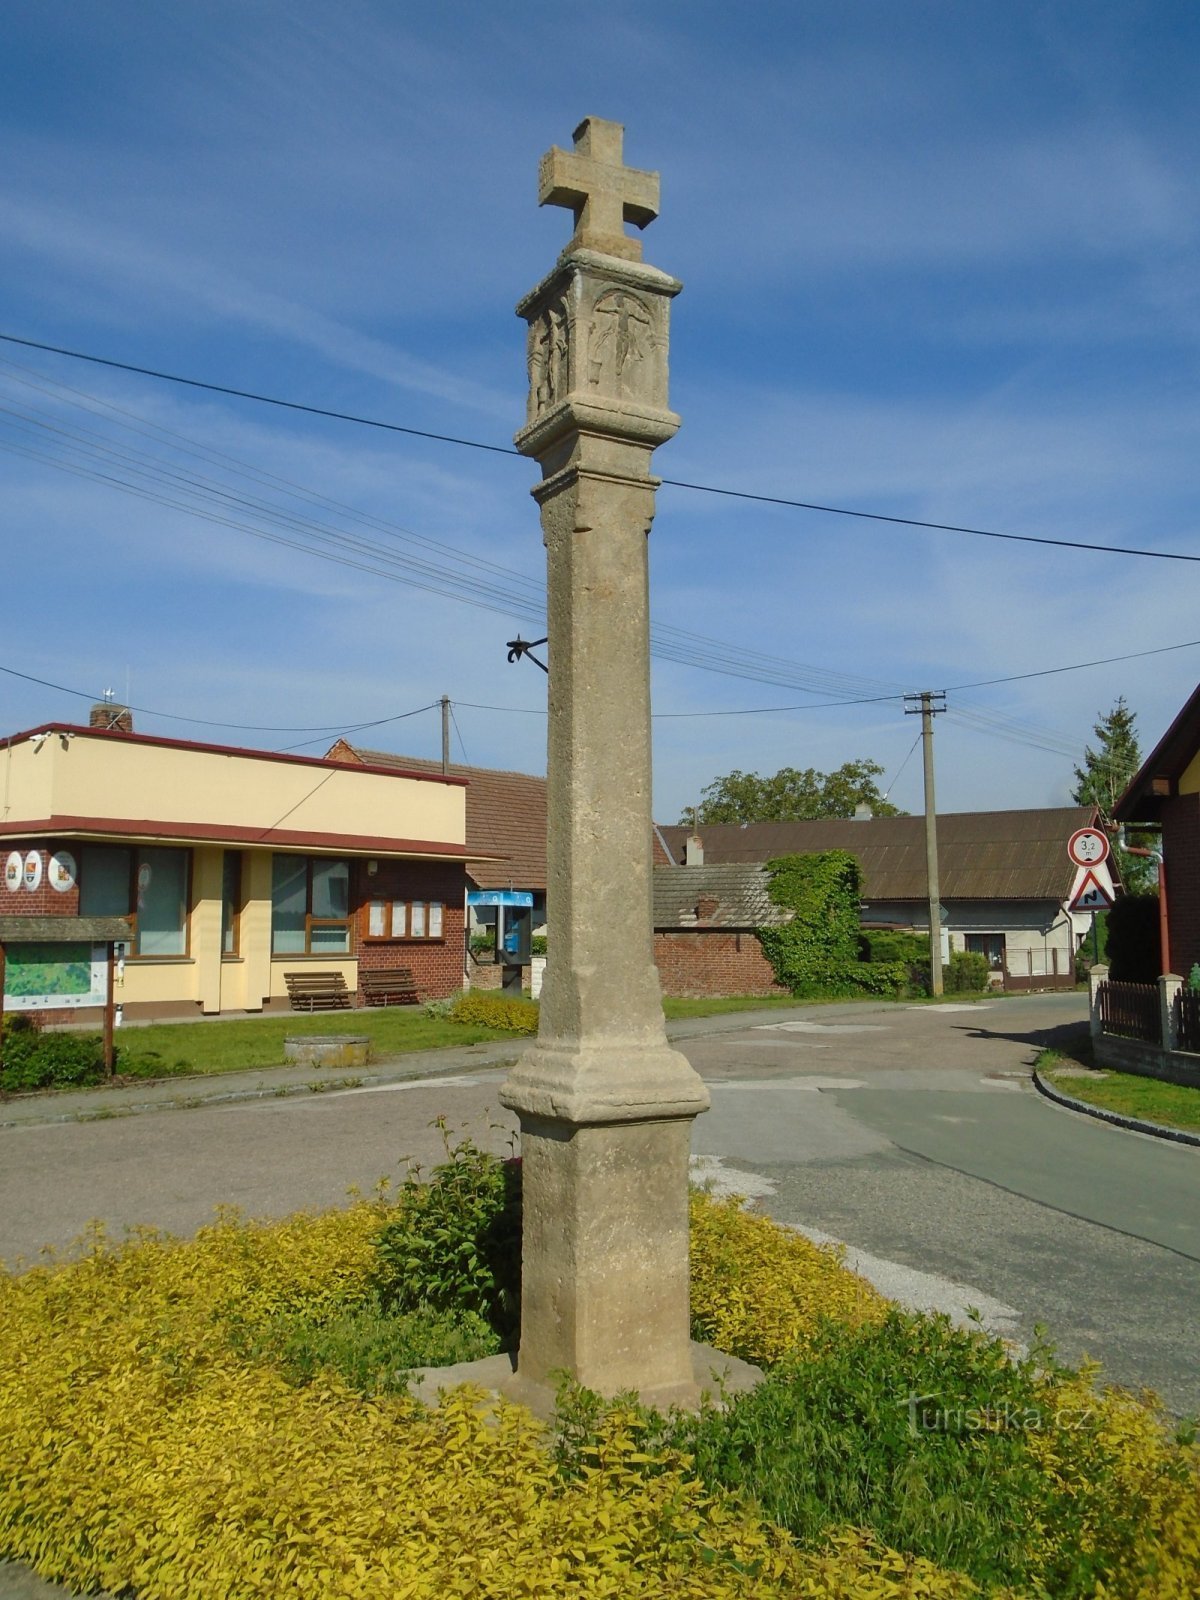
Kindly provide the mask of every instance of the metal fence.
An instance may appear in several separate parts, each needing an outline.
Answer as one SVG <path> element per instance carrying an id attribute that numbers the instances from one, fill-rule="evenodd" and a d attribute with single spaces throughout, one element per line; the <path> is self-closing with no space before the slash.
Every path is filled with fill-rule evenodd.
<path id="1" fill-rule="evenodd" d="M 1177 1049 L 1189 1052 L 1200 1053 L 1200 993 L 1184 987 L 1176 994 L 1174 1002 L 1174 1027 Z"/>
<path id="2" fill-rule="evenodd" d="M 1106 981 L 1099 985 L 1098 996 L 1103 1033 L 1144 1041 L 1156 1045 L 1162 1045 L 1158 986 Z"/>

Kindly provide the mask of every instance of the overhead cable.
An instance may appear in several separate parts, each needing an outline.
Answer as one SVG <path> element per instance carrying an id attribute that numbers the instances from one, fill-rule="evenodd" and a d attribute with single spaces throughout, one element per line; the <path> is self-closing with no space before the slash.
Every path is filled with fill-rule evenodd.
<path id="1" fill-rule="evenodd" d="M 1200 555 L 1007 532 L 973 526 L 945 523 L 686 481 L 662 478 L 664 486 L 752 502 L 914 528 L 957 533 L 976 537 L 1152 559 L 1200 562 Z M 0 332 L 0 341 L 162 381 L 333 420 L 511 457 L 521 454 L 511 447 L 434 432 L 375 418 L 343 412 L 171 373 Z"/>

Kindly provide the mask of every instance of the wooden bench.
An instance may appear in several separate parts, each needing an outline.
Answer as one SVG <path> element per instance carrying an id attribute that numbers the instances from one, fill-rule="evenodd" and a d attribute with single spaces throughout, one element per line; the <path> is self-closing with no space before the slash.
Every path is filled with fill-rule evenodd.
<path id="1" fill-rule="evenodd" d="M 346 986 L 344 975 L 340 972 L 301 972 L 284 973 L 285 980 L 292 1009 L 306 1011 L 350 1008 L 352 997 Z"/>
<path id="2" fill-rule="evenodd" d="M 407 1005 L 420 1003 L 414 976 L 410 968 L 399 968 L 359 971 L 359 982 L 365 1005 Z"/>

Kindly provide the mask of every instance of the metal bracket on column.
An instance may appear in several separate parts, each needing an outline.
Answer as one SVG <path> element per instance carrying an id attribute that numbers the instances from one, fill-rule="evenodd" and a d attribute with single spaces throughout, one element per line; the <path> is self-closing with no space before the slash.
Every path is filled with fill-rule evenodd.
<path id="1" fill-rule="evenodd" d="M 548 636 L 538 640 L 529 642 L 522 640 L 519 635 L 516 639 L 507 642 L 508 654 L 507 659 L 510 664 L 517 663 L 524 655 L 548 675 L 548 666 L 532 654 L 532 648 L 548 643 Z"/>

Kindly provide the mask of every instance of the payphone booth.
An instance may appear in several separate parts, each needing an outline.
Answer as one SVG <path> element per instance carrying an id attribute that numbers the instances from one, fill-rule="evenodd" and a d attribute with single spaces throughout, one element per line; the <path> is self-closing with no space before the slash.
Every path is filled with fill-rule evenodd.
<path id="1" fill-rule="evenodd" d="M 503 971 L 502 989 L 506 993 L 520 995 L 522 991 L 522 968 L 530 964 L 533 914 L 533 892 L 510 890 L 471 890 L 467 896 L 468 907 L 483 913 L 482 921 L 491 922 L 494 915 L 494 959 Z"/>

